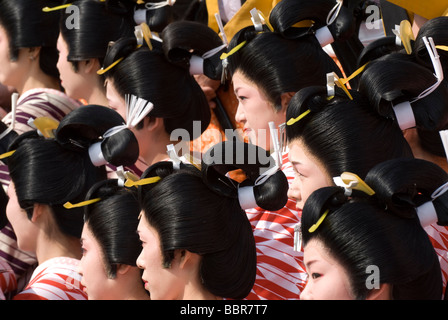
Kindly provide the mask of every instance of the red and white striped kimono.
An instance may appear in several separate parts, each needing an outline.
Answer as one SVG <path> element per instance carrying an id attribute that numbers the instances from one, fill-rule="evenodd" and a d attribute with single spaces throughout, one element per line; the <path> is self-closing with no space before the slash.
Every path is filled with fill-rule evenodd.
<path id="1" fill-rule="evenodd" d="M 253 228 L 256 244 L 257 256 L 257 272 L 255 284 L 251 292 L 245 299 L 252 300 L 261 299 L 274 300 L 299 299 L 300 292 L 302 291 L 306 283 L 306 271 L 303 262 L 303 252 L 294 251 L 294 228 L 301 219 L 301 211 L 296 209 L 296 201 L 289 199 L 284 208 L 274 212 L 262 210 L 261 208 L 257 208 L 246 210 L 246 213 Z M 294 178 L 294 172 L 291 164 L 288 159 L 288 151 L 282 155 L 282 169 L 291 185 Z"/>
<path id="2" fill-rule="evenodd" d="M 81 284 L 81 276 L 77 271 L 79 266 L 80 260 L 66 257 L 57 257 L 45 261 L 36 268 L 33 273 L 30 281 L 23 291 L 14 296 L 13 300 L 87 300 L 87 294 L 85 293 Z"/>

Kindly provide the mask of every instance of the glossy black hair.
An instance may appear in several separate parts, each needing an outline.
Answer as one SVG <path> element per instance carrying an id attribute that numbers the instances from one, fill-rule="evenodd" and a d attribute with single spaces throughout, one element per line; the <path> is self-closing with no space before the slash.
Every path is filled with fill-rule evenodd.
<path id="1" fill-rule="evenodd" d="M 287 200 L 286 193 L 289 184 L 281 169 L 259 185 L 255 186 L 256 178 L 260 176 L 260 169 L 270 169 L 273 165 L 274 161 L 264 149 L 251 145 L 227 140 L 210 148 L 201 163 L 201 171 L 189 164 L 182 164 L 180 169 L 174 171 L 172 162 L 168 161 L 156 163 L 145 171 L 141 178 L 160 177 L 162 181 L 140 187 L 141 192 L 140 196 L 145 219 L 159 232 L 164 265 L 168 268 L 174 256 L 174 250 L 179 249 L 189 250 L 202 256 L 202 260 L 200 274 L 204 287 L 217 296 L 235 299 L 242 299 L 248 295 L 255 281 L 256 267 L 256 259 L 255 242 L 250 224 L 238 198 L 238 187 L 254 186 L 254 195 L 258 205 L 275 210 L 282 208 Z M 226 173 L 235 169 L 242 169 L 248 178 L 241 183 L 225 177 Z M 238 146 L 243 148 L 245 155 L 237 161 L 235 151 L 240 150 Z"/>
<path id="2" fill-rule="evenodd" d="M 188 36 L 195 38 L 204 32 L 209 33 L 209 27 L 194 22 L 184 21 L 170 23 L 161 34 L 165 36 L 162 43 L 154 39 L 151 39 L 152 50 L 145 44 L 139 49 L 135 38 L 122 38 L 109 47 L 103 67 L 106 68 L 119 59 L 124 59 L 105 74 L 106 78 L 111 80 L 120 95 L 132 94 L 153 103 L 154 107 L 148 116 L 163 118 L 166 131 L 169 135 L 176 129 L 185 129 L 188 133 L 191 140 L 196 138 L 209 126 L 211 114 L 205 94 L 189 71 L 189 60 L 183 58 L 186 51 L 185 46 L 186 33 L 169 32 L 174 28 L 191 27 Z M 173 49 L 174 43 L 182 43 L 178 52 L 182 52 L 180 59 L 174 58 Z M 194 130 L 194 121 L 200 121 L 200 130 Z M 204 44 L 209 46 L 208 50 L 216 47 L 213 42 Z M 206 50 L 203 43 L 199 42 L 202 47 L 195 49 Z M 177 40 L 168 38 L 172 36 L 177 36 Z M 188 43 L 199 43 L 192 40 Z M 136 128 L 141 128 L 140 123 Z M 169 57 L 164 53 L 170 53 Z"/>
<path id="3" fill-rule="evenodd" d="M 62 9 L 60 24 L 60 31 L 63 38 L 66 42 L 68 46 L 68 53 L 67 60 L 73 62 L 76 71 L 77 66 L 77 62 L 94 58 L 99 60 L 101 66 L 110 41 L 115 41 L 122 37 L 130 37 L 134 35 L 134 24 L 132 7 L 126 3 L 119 3 L 123 6 L 128 6 L 130 10 L 122 12 L 113 9 L 119 4 L 112 6 L 106 2 L 102 2 L 89 0 L 77 0 L 72 3 L 79 11 L 79 20 L 76 27 L 68 28 L 66 23 L 73 13 Z"/>
<path id="4" fill-rule="evenodd" d="M 326 87 L 315 86 L 302 89 L 291 100 L 287 110 L 287 120 L 296 118 L 304 112 L 310 110 L 309 114 L 297 122 L 291 125 L 286 125 L 286 139 L 290 143 L 299 138 L 310 153 L 314 155 L 325 167 L 330 176 L 337 176 L 346 171 L 354 172 L 363 178 L 372 167 L 379 163 L 392 158 L 413 157 L 412 152 L 400 129 L 394 120 L 383 117 L 373 110 L 366 98 L 354 90 L 350 90 L 353 100 L 349 99 L 341 89 L 337 88 L 334 98 L 329 99 Z"/>
<path id="5" fill-rule="evenodd" d="M 238 31 L 229 43 L 228 52 L 245 41 L 245 45 L 227 58 L 229 71 L 232 76 L 237 70 L 262 89 L 262 91 L 277 110 L 281 110 L 281 97 L 283 93 L 296 92 L 305 87 L 317 85 L 326 85 L 326 73 L 333 72 L 342 77 L 341 71 L 332 58 L 324 51 L 313 33 L 309 32 L 309 28 L 288 28 L 293 25 L 298 13 L 294 1 L 287 2 L 283 0 L 273 8 L 269 19 L 274 31 L 270 31 L 267 26 L 263 25 L 263 32 L 256 31 L 254 26 L 245 27 Z M 291 4 L 294 10 L 288 8 Z"/>
<path id="6" fill-rule="evenodd" d="M 422 201 L 417 198 L 423 198 L 448 181 L 448 175 L 438 166 L 428 161 L 417 159 L 393 159 L 376 165 L 367 175 L 365 181 L 376 193 L 371 197 L 361 192 L 354 193 L 349 197 L 344 194 L 344 189 L 340 187 L 327 187 L 316 190 L 306 201 L 302 215 L 302 230 L 304 247 L 313 239 L 320 240 L 335 259 L 345 267 L 350 279 L 351 290 L 356 299 L 366 299 L 370 290 L 365 286 L 369 276 L 368 266 L 376 266 L 379 270 L 379 282 L 392 285 L 392 299 L 401 300 L 426 299 L 441 299 L 443 286 L 439 261 L 434 249 L 416 214 L 416 205 Z M 309 228 L 317 221 L 326 210 L 330 211 L 314 232 L 310 232 Z"/>
<path id="7" fill-rule="evenodd" d="M 141 250 L 141 244 L 138 236 L 136 232 L 139 220 L 140 208 L 136 189 L 119 186 L 117 179 L 108 179 L 97 183 L 91 187 L 86 196 L 86 200 L 100 198 L 100 201 L 84 207 L 84 222 L 87 223 L 90 230 L 102 249 L 102 257 L 105 264 L 107 274 L 109 278 L 115 278 L 118 265 L 123 264 L 132 266 L 136 266 L 136 262 Z"/>
<path id="8" fill-rule="evenodd" d="M 8 36 L 10 48 L 10 59 L 15 62 L 18 57 L 19 48 L 27 48 L 40 47 L 39 64 L 43 72 L 54 77 L 59 78 L 59 73 L 56 66 L 58 59 L 58 52 L 56 46 L 59 30 L 59 12 L 43 12 L 42 9 L 47 6 L 51 7 L 61 5 L 63 1 L 57 0 L 17 0 L 13 1 L 3 0 L 0 3 L 0 23 L 5 29 Z"/>
<path id="9" fill-rule="evenodd" d="M 100 106 L 89 105 L 78 108 L 62 119 L 55 131 L 55 138 L 44 138 L 35 131 L 26 132 L 18 136 L 11 144 L 8 151 L 16 151 L 9 157 L 7 162 L 11 178 L 14 184 L 20 206 L 27 211 L 28 217 L 32 216 L 34 203 L 46 204 L 50 206 L 59 227 L 63 233 L 80 238 L 83 224 L 83 208 L 66 209 L 63 205 L 67 202 L 75 203 L 83 201 L 87 192 L 92 185 L 107 178 L 104 166 L 94 166 L 87 150 L 90 146 L 100 140 L 100 136 L 109 129 L 123 123 L 123 119 L 114 110 Z M 112 154 L 112 159 L 124 159 L 119 155 Z M 121 153 L 126 145 L 122 140 L 123 145 L 119 147 Z M 137 143 L 135 138 L 130 143 L 131 147 Z M 138 147 L 136 157 L 134 152 L 134 163 L 138 156 Z M 127 155 L 123 158 L 127 160 L 131 156 Z M 124 164 L 115 162 L 116 166 Z M 107 145 L 108 141 L 102 144 Z"/>

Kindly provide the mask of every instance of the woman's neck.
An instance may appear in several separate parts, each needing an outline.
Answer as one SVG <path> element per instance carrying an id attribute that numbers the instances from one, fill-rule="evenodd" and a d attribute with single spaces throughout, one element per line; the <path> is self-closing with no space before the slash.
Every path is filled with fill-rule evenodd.
<path id="1" fill-rule="evenodd" d="M 30 73 L 29 75 L 23 82 L 23 83 L 16 86 L 16 90 L 20 95 L 29 90 L 39 88 L 48 88 L 57 90 L 61 90 L 60 89 L 59 81 L 53 77 L 47 75 L 41 71 L 42 72 Z"/>
<path id="2" fill-rule="evenodd" d="M 77 259 L 81 259 L 82 253 L 81 249 L 80 240 L 74 237 L 68 236 L 61 236 L 53 237 L 50 240 L 48 236 L 43 234 L 37 238 L 36 252 L 36 256 L 39 265 L 46 261 L 53 258 L 60 257 L 68 257 Z"/>

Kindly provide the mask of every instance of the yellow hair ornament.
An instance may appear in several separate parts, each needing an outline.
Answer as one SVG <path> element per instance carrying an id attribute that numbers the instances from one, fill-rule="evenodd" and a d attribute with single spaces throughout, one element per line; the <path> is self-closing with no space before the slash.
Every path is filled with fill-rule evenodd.
<path id="1" fill-rule="evenodd" d="M 242 48 L 246 43 L 248 41 L 244 41 L 242 42 L 233 48 L 230 52 L 226 53 L 222 53 L 222 55 L 220 57 L 221 60 L 225 59 L 232 55 Z"/>
<path id="2" fill-rule="evenodd" d="M 50 8 L 51 7 L 45 7 L 41 10 L 44 12 L 50 12 L 64 9 L 69 7 L 73 4 L 71 3 L 63 5 L 62 5 Z"/>
<path id="3" fill-rule="evenodd" d="M 100 198 L 97 198 L 93 199 L 81 202 L 74 204 L 67 202 L 63 205 L 65 209 L 70 209 L 82 207 L 98 202 L 102 199 Z"/>
<path id="4" fill-rule="evenodd" d="M 101 75 L 107 72 L 114 67 L 124 59 L 124 57 L 121 57 L 106 68 L 102 68 L 99 70 L 97 72 L 98 75 Z"/>
<path id="5" fill-rule="evenodd" d="M 362 66 L 352 73 L 349 77 L 341 79 L 341 83 L 345 85 L 348 82 L 357 76 L 362 72 L 363 72 L 368 63 L 368 62 Z"/>
<path id="6" fill-rule="evenodd" d="M 448 51 L 448 46 L 440 45 L 436 45 L 436 48 L 439 49 L 446 51 Z"/>
<path id="7" fill-rule="evenodd" d="M 317 229 L 322 223 L 328 214 L 329 212 L 328 208 L 315 224 L 312 225 L 308 230 L 309 233 L 312 233 L 316 231 Z"/>
<path id="8" fill-rule="evenodd" d="M 334 177 L 333 180 L 337 186 L 343 187 L 345 190 L 345 195 L 350 196 L 352 192 L 352 190 L 358 190 L 363 192 L 370 196 L 375 194 L 375 191 L 366 184 L 360 177 L 353 173 L 348 172 L 344 172 L 338 177 Z"/>
<path id="9" fill-rule="evenodd" d="M 411 24 L 408 20 L 402 20 L 399 26 L 397 25 L 396 24 L 395 29 L 392 30 L 396 37 L 396 44 L 399 45 L 403 45 L 408 55 L 412 53 L 412 48 L 411 41 L 415 40 Z"/>
<path id="10" fill-rule="evenodd" d="M 155 183 L 162 179 L 161 178 L 157 176 L 155 177 L 146 178 L 135 181 L 131 180 L 133 179 L 128 179 L 125 183 L 126 188 L 127 187 L 140 186 Z"/>
<path id="11" fill-rule="evenodd" d="M 33 120 L 33 124 L 40 133 L 46 138 L 54 138 L 54 130 L 58 129 L 59 122 L 51 118 L 45 117 L 39 117 Z"/>
<path id="12" fill-rule="evenodd" d="M 150 50 L 154 49 L 153 48 L 150 39 L 152 38 L 152 34 L 149 27 L 146 23 L 141 23 L 143 24 L 140 24 L 143 35 L 143 37 L 146 43 Z"/>
<path id="13" fill-rule="evenodd" d="M 304 117 L 310 113 L 312 111 L 308 109 L 309 110 L 307 110 L 298 116 L 299 117 L 289 119 L 286 124 L 288 125 L 292 125 L 299 121 Z"/>
<path id="14" fill-rule="evenodd" d="M 0 155 L 0 160 L 3 159 L 4 159 L 12 155 L 16 150 L 12 150 L 14 151 L 11 151 L 4 153 Z"/>

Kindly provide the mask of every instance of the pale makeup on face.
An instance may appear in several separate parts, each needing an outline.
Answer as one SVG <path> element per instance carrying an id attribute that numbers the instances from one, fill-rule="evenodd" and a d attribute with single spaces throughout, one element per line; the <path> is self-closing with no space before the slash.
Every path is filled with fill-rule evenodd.
<path id="1" fill-rule="evenodd" d="M 310 154 L 301 140 L 297 139 L 289 143 L 289 152 L 288 156 L 293 168 L 295 175 L 294 179 L 288 191 L 288 197 L 292 199 L 296 200 L 297 209 L 302 209 L 306 201 L 311 194 L 311 193 L 320 188 L 333 185 L 332 178 L 326 171 L 323 165 L 315 157 Z"/>
<path id="2" fill-rule="evenodd" d="M 285 112 L 283 111 L 277 112 L 274 108 L 273 104 L 269 102 L 265 94 L 261 91 L 259 87 L 238 71 L 236 71 L 232 78 L 235 94 L 238 100 L 238 107 L 235 116 L 235 120 L 239 123 L 243 125 L 243 135 L 248 138 L 250 142 L 267 150 L 271 150 L 271 140 L 269 126 L 269 122 L 273 121 L 276 128 L 281 124 L 285 122 Z"/>
<path id="3" fill-rule="evenodd" d="M 320 240 L 312 239 L 307 244 L 304 249 L 304 263 L 307 271 L 308 279 L 305 289 L 301 292 L 300 299 L 303 300 L 353 300 L 354 298 L 350 285 L 348 274 L 343 266 L 331 256 Z"/>
<path id="4" fill-rule="evenodd" d="M 142 243 L 142 250 L 137 260 L 137 266 L 143 270 L 142 278 L 145 284 L 145 289 L 149 291 L 152 300 L 176 300 L 180 299 L 185 285 L 180 276 L 180 272 L 175 263 L 169 268 L 164 267 L 158 232 L 151 226 L 147 223 L 144 217 L 141 217 L 137 230 L 137 232 Z"/>

